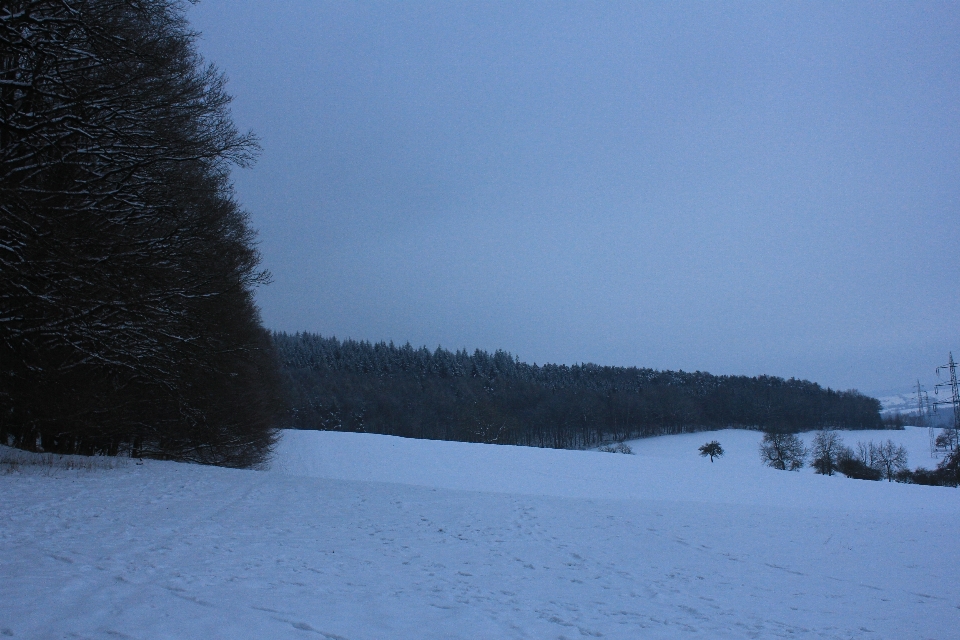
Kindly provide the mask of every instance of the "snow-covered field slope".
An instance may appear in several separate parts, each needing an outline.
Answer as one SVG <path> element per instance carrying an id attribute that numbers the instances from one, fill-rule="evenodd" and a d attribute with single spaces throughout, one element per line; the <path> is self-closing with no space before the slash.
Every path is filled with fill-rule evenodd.
<path id="1" fill-rule="evenodd" d="M 719 431 L 630 442 L 636 456 L 407 440 L 362 434 L 286 432 L 270 472 L 238 471 L 150 461 L 115 469 L 0 474 L 0 637 L 29 638 L 345 638 L 350 640 L 406 638 L 955 638 L 960 618 L 957 533 L 960 529 L 960 491 L 776 471 L 759 466 L 756 432 Z M 911 449 L 911 463 L 930 465 L 925 431 L 846 433 L 848 441 L 894 439 Z M 728 452 L 713 464 L 697 455 L 696 447 L 715 437 Z"/>

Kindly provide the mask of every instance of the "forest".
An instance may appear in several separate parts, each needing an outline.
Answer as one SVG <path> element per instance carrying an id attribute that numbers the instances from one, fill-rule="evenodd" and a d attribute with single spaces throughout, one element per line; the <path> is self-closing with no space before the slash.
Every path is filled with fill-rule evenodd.
<path id="1" fill-rule="evenodd" d="M 324 337 L 309 333 L 273 333 L 290 407 L 282 421 L 287 428 L 352 431 L 420 438 L 578 449 L 622 439 L 731 427 L 787 432 L 815 429 L 883 429 L 879 401 L 855 391 L 836 391 L 808 381 L 767 376 L 718 376 L 702 372 L 660 371 L 647 368 L 582 365 L 527 364 L 502 349 L 495 352 L 419 348 Z"/>

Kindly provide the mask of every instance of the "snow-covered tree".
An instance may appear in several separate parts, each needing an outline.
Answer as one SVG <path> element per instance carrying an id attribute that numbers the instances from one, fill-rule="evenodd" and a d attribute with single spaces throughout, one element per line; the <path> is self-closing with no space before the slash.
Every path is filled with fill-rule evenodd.
<path id="1" fill-rule="evenodd" d="M 274 367 L 269 338 L 261 328 L 251 289 L 268 278 L 256 268 L 259 259 L 246 215 L 231 195 L 229 167 L 249 163 L 257 147 L 253 137 L 239 133 L 231 121 L 223 75 L 200 59 L 184 17 L 184 5 L 176 0 L 11 0 L 0 4 L 0 362 L 0 437 L 22 447 L 65 452 L 114 452 L 125 447 L 144 454 L 240 465 L 256 461 L 271 444 L 269 374 Z"/>

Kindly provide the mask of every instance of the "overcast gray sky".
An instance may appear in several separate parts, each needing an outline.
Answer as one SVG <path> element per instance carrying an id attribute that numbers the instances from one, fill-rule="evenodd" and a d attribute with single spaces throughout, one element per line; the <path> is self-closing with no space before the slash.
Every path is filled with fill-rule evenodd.
<path id="1" fill-rule="evenodd" d="M 960 346 L 960 3 L 679 3 L 675 2 L 369 3 L 206 0 L 189 12 L 204 55 L 227 73 L 238 126 L 258 132 L 264 150 L 256 167 L 234 172 L 238 197 L 251 214 L 274 283 L 257 293 L 265 324 L 271 329 L 459 348 L 507 349 L 527 362 L 577 362 L 808 378 L 827 386 L 872 392 L 933 381 L 933 368 Z"/>

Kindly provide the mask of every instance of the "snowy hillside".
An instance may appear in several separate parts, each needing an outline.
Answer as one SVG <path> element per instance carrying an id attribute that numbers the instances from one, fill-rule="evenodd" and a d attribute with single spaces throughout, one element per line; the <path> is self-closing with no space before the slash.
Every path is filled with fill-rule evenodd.
<path id="1" fill-rule="evenodd" d="M 954 638 L 960 613 L 956 535 L 960 521 L 960 491 L 777 471 L 759 466 L 757 432 L 726 431 L 657 438 L 630 443 L 637 455 L 504 447 L 325 432 L 286 432 L 270 471 L 240 471 L 156 462 L 105 470 L 44 472 L 25 467 L 0 477 L 0 634 L 16 638 L 438 638 Z M 846 433 L 847 441 L 893 439 L 909 448 L 912 465 L 931 466 L 925 430 Z M 728 452 L 713 464 L 697 455 L 696 446 L 716 437 Z"/>

